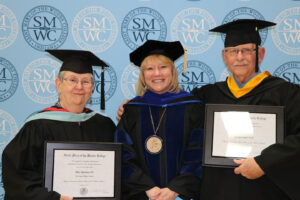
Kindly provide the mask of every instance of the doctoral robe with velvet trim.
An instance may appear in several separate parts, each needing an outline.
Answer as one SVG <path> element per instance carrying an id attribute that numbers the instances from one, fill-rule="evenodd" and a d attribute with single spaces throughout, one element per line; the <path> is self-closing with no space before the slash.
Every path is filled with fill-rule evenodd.
<path id="1" fill-rule="evenodd" d="M 203 123 L 204 108 L 202 103 L 188 93 L 182 91 L 178 94 L 167 93 L 160 95 L 147 91 L 143 98 L 137 97 L 124 106 L 124 112 L 118 125 L 115 135 L 115 141 L 123 143 L 123 199 L 134 200 L 143 200 L 149 199 L 144 192 L 156 186 L 162 188 L 167 187 L 173 191 L 179 193 L 182 199 L 199 199 L 202 171 L 201 165 L 202 161 Z M 157 127 L 164 108 L 167 108 L 158 131 L 157 135 L 161 137 L 163 142 L 163 150 L 158 154 L 151 154 L 145 148 L 145 142 L 148 137 L 154 134 L 151 122 L 149 107 L 150 107 L 153 117 L 155 128 Z"/>
<path id="2" fill-rule="evenodd" d="M 5 200 L 59 200 L 61 195 L 54 191 L 50 192 L 44 187 L 43 178 L 44 146 L 44 142 L 46 141 L 89 142 L 113 142 L 113 135 L 115 131 L 115 125 L 111 119 L 96 113 L 91 114 L 91 110 L 86 109 L 86 112 L 79 114 L 69 113 L 65 110 L 57 107 L 51 107 L 33 116 L 25 123 L 21 129 L 4 150 L 2 156 L 2 175 L 5 192 Z M 38 117 L 40 114 L 42 118 Z"/>
<path id="3" fill-rule="evenodd" d="M 266 174 L 262 177 L 254 180 L 250 180 L 240 175 L 235 175 L 232 168 L 203 167 L 203 178 L 201 194 L 201 200 L 300 200 L 300 188 L 299 184 L 300 178 L 300 86 L 287 82 L 280 78 L 270 76 L 266 78 L 250 92 L 239 98 L 237 98 L 233 95 L 228 87 L 226 82 L 220 82 L 204 86 L 199 89 L 195 89 L 191 92 L 206 103 L 223 104 L 241 104 L 254 105 L 277 106 L 284 106 L 285 114 L 285 139 L 284 144 L 275 144 L 268 147 L 262 151 L 261 155 L 254 158 Z"/>

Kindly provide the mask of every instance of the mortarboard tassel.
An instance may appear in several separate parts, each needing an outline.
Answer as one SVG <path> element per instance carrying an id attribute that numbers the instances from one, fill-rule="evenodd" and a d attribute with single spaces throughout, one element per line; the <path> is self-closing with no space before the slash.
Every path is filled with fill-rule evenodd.
<path id="1" fill-rule="evenodd" d="M 183 68 L 184 75 L 187 71 L 187 51 L 184 47 L 184 61 L 183 63 L 184 69 Z"/>
<path id="2" fill-rule="evenodd" d="M 105 110 L 105 101 L 104 86 L 104 67 L 102 67 L 101 72 L 101 97 L 100 106 L 100 110 Z"/>
<path id="3" fill-rule="evenodd" d="M 256 41 L 255 45 L 256 45 L 255 49 L 256 47 L 255 51 L 256 55 L 256 58 L 255 63 L 256 61 L 255 66 L 255 72 L 258 72 L 259 71 L 258 62 L 258 45 Z M 256 31 L 258 32 L 258 28 L 256 25 L 255 30 Z"/>

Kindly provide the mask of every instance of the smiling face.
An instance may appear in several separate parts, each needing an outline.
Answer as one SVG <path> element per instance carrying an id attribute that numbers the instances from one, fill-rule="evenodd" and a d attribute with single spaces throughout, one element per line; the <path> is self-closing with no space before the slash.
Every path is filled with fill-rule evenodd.
<path id="1" fill-rule="evenodd" d="M 222 50 L 222 55 L 225 63 L 229 70 L 240 83 L 243 83 L 250 79 L 256 72 L 255 71 L 256 55 L 254 50 L 252 49 L 255 49 L 255 44 L 251 43 L 246 43 L 248 44 L 244 44 L 233 47 L 229 47 L 224 50 Z M 262 47 L 259 48 L 258 57 L 258 64 L 259 62 L 260 64 L 263 59 L 265 53 L 265 49 Z M 235 49 L 238 51 L 236 55 L 231 55 L 230 52 L 231 49 Z M 246 53 L 245 49 L 248 50 L 250 49 L 254 51 Z M 229 50 L 229 51 L 226 51 L 226 49 Z"/>
<path id="2" fill-rule="evenodd" d="M 92 78 L 92 74 L 88 73 L 82 74 L 75 73 L 70 71 L 64 71 L 62 79 L 57 78 L 55 82 L 58 93 L 59 93 L 60 103 L 62 107 L 71 112 L 77 113 L 81 113 L 83 110 L 89 98 L 91 97 L 92 93 L 93 83 Z"/>
<path id="3" fill-rule="evenodd" d="M 144 76 L 144 79 L 146 84 L 151 91 L 156 93 L 158 94 L 162 94 L 169 91 L 171 87 L 172 83 L 173 75 L 173 71 L 174 65 L 172 61 L 168 58 L 164 56 L 160 55 L 151 55 L 147 57 L 144 60 L 141 65 L 141 70 Z"/>

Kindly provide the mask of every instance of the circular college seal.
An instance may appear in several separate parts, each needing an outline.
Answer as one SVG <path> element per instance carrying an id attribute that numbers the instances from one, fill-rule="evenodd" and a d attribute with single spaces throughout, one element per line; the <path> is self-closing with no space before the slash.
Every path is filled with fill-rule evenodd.
<path id="1" fill-rule="evenodd" d="M 155 10 L 151 8 L 145 7 L 140 7 L 130 11 L 123 20 L 121 27 L 121 31 L 123 39 L 126 44 L 130 49 L 134 50 L 146 41 L 151 39 L 152 40 L 157 40 L 164 41 L 167 36 L 167 26 L 165 21 L 161 14 Z"/>
<path id="2" fill-rule="evenodd" d="M 244 19 L 242 18 L 248 19 L 252 19 L 250 18 L 261 20 L 265 20 L 262 14 L 261 14 L 257 11 L 254 9 L 247 7 L 239 7 L 241 8 L 237 8 L 229 12 L 225 17 L 222 22 L 222 24 L 225 24 L 233 21 L 237 19 Z M 267 37 L 268 31 L 267 29 L 262 29 L 264 30 L 259 30 L 260 35 L 261 39 L 261 45 L 263 45 Z M 222 34 L 221 36 L 223 41 L 225 41 L 225 34 Z"/>
<path id="3" fill-rule="evenodd" d="M 276 26 L 272 30 L 271 32 L 273 41 L 277 48 L 283 52 L 290 55 L 300 55 L 300 7 L 292 7 L 294 8 L 290 8 L 283 11 L 275 18 L 274 23 L 276 23 Z"/>
<path id="4" fill-rule="evenodd" d="M 204 52 L 210 48 L 214 42 L 216 38 L 216 34 L 209 34 L 209 30 L 216 26 L 215 20 L 210 13 L 205 10 L 198 8 L 190 8 L 183 10 L 179 13 L 176 16 L 173 20 L 171 24 L 171 36 L 172 40 L 180 40 L 189 53 L 187 54 L 200 54 Z"/>
<path id="5" fill-rule="evenodd" d="M 0 102 L 4 101 L 10 98 L 15 92 L 18 86 L 19 80 L 17 72 L 15 68 L 9 61 L 5 59 L 0 57 Z"/>
<path id="6" fill-rule="evenodd" d="M 300 62 L 298 61 L 292 61 L 283 64 L 276 69 L 273 73 L 273 75 L 284 79 L 289 82 L 300 85 Z"/>
<path id="7" fill-rule="evenodd" d="M 46 58 L 41 58 L 31 62 L 25 69 L 23 73 L 22 82 L 25 93 L 31 100 L 40 104 L 51 104 L 55 103 L 58 99 L 58 95 L 56 90 L 55 81 L 60 67 L 59 63 L 52 59 Z"/>
<path id="8" fill-rule="evenodd" d="M 177 67 L 179 84 L 185 91 L 190 92 L 195 88 L 199 88 L 204 85 L 209 84 L 217 82 L 216 81 L 214 73 L 209 66 L 204 63 L 197 60 L 189 60 L 187 64 L 187 71 L 185 75 L 183 72 L 183 64 L 182 64 Z"/>
<path id="9" fill-rule="evenodd" d="M 3 49 L 4 49 L 11 45 L 15 40 L 17 36 L 18 32 L 18 22 L 14 14 L 10 9 L 5 6 L 0 4 L 0 50 Z"/>
<path id="10" fill-rule="evenodd" d="M 135 97 L 136 95 L 136 94 L 135 90 L 137 81 L 138 81 L 140 70 L 139 68 L 130 64 L 123 70 L 123 72 L 121 78 L 121 89 L 124 95 L 127 99 L 131 99 Z"/>
<path id="11" fill-rule="evenodd" d="M 93 52 L 102 52 L 107 50 L 115 41 L 117 37 L 118 30 L 118 26 L 117 22 L 115 18 L 110 11 L 104 8 L 100 7 L 87 7 L 79 12 L 75 17 L 72 24 L 72 34 L 75 41 L 78 46 L 83 49 L 89 50 Z"/>
<path id="12" fill-rule="evenodd" d="M 23 20 L 22 26 L 22 30 L 24 38 L 30 46 L 37 50 L 42 51 L 46 49 L 56 49 L 62 45 L 65 41 L 68 35 L 68 24 L 66 19 L 62 13 L 57 9 L 51 6 L 46 5 L 42 5 L 33 8 L 26 14 Z"/>
<path id="13" fill-rule="evenodd" d="M 17 124 L 14 118 L 8 113 L 0 109 L 0 151 L 2 152 L 5 147 L 16 134 L 18 130 Z"/>
<path id="14" fill-rule="evenodd" d="M 105 101 L 107 101 L 112 97 L 116 90 L 117 86 L 117 78 L 116 73 L 112 67 L 110 66 L 104 68 L 104 85 L 105 97 Z M 94 87 L 93 91 L 92 96 L 89 103 L 93 105 L 100 104 L 101 88 L 101 70 L 93 70 L 94 82 Z M 96 69 L 98 68 L 93 68 Z"/>
<path id="15" fill-rule="evenodd" d="M 80 189 L 79 193 L 84 196 L 88 194 L 88 188 L 87 187 L 84 187 L 80 188 Z"/>

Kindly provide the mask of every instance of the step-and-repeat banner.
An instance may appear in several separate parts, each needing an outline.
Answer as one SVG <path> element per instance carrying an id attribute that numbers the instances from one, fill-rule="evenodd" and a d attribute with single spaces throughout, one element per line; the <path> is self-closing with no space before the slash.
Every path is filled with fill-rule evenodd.
<path id="1" fill-rule="evenodd" d="M 221 55 L 224 38 L 216 34 L 209 33 L 209 29 L 221 24 L 240 18 L 253 18 L 277 22 L 276 28 L 261 31 L 262 44 L 266 49 L 266 54 L 260 70 L 269 70 L 273 75 L 281 77 L 290 82 L 300 85 L 300 0 L 294 0 L 178 0 L 54 0 L 50 1 L 42 0 L 0 0 L 0 153 L 22 126 L 24 121 L 28 116 L 37 111 L 54 104 L 58 98 L 54 82 L 61 63 L 45 53 L 44 49 L 77 49 L 90 50 L 106 62 L 110 67 L 105 69 L 105 90 L 106 108 L 105 113 L 117 123 L 115 116 L 119 104 L 126 98 L 131 98 L 135 96 L 135 85 L 140 71 L 129 62 L 129 53 L 149 39 L 172 41 L 180 40 L 188 52 L 188 72 L 183 74 L 182 57 L 175 64 L 179 72 L 179 82 L 186 91 L 190 91 L 194 88 L 225 79 L 229 73 L 224 64 Z M 100 82 L 100 70 L 94 67 L 95 86 L 89 107 L 99 112 Z M 4 191 L 0 185 L 0 199 L 3 199 Z"/>

